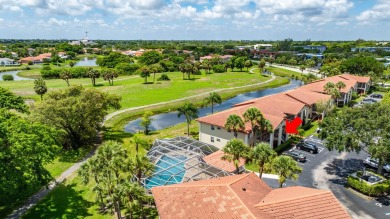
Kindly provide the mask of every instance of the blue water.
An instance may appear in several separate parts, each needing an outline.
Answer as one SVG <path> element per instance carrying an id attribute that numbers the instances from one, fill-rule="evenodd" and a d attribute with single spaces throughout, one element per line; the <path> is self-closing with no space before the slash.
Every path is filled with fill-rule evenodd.
<path id="1" fill-rule="evenodd" d="M 76 62 L 75 66 L 97 66 L 96 61 L 98 59 L 94 58 L 96 59 L 92 59 L 84 58 L 84 59 L 77 62 Z"/>
<path id="2" fill-rule="evenodd" d="M 181 183 L 185 173 L 184 162 L 187 158 L 183 156 L 177 156 L 171 157 L 164 155 L 158 160 L 158 161 L 155 165 L 155 172 L 153 172 L 158 174 L 153 175 L 145 180 L 145 187 L 148 189 L 157 186 L 176 184 L 180 181 Z"/>
<path id="3" fill-rule="evenodd" d="M 253 99 L 294 89 L 302 85 L 302 81 L 298 80 L 291 80 L 289 84 L 275 88 L 271 88 L 258 91 L 250 92 L 238 95 L 230 99 L 229 99 L 218 105 L 214 105 L 214 112 L 222 111 L 232 107 L 232 105 Z M 160 130 L 181 123 L 185 122 L 185 117 L 178 118 L 178 112 L 173 109 L 173 111 L 166 113 L 159 114 L 152 116 L 152 122 L 150 126 L 150 130 Z M 130 121 L 124 128 L 125 132 L 135 133 L 144 129 L 140 126 L 141 118 L 134 120 Z M 199 108 L 199 112 L 198 117 L 202 117 L 211 114 L 211 106 Z"/>
<path id="4" fill-rule="evenodd" d="M 27 80 L 31 80 L 33 79 L 21 77 L 16 74 L 20 71 L 8 71 L 6 72 L 0 72 L 0 81 L 3 81 L 2 76 L 5 75 L 13 75 L 14 79 L 14 81 Z"/>

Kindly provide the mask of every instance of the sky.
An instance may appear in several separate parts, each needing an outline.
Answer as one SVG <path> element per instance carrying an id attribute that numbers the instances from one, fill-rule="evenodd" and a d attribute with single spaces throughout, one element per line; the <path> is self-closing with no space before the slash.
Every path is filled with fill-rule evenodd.
<path id="1" fill-rule="evenodd" d="M 278 40 L 289 38 L 296 40 L 355 40 L 360 38 L 367 40 L 390 40 L 390 0 L 0 0 L 0 38 L 5 39 L 83 39 L 87 30 L 89 39 L 130 40 Z"/>

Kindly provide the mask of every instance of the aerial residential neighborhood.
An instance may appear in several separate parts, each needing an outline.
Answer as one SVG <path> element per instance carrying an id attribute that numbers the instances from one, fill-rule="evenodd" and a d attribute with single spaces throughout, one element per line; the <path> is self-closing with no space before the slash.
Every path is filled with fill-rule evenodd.
<path id="1" fill-rule="evenodd" d="M 0 9 L 0 218 L 89 218 L 93 219 L 156 218 L 166 219 L 187 218 L 267 219 L 390 218 L 390 47 L 388 13 L 390 4 L 384 0 L 362 1 L 355 0 L 237 1 L 152 0 L 154 1 L 3 1 Z"/>

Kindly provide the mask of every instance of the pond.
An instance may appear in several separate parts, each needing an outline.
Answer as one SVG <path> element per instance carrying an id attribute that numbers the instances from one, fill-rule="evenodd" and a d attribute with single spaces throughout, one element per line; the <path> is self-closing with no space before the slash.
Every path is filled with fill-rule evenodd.
<path id="1" fill-rule="evenodd" d="M 97 59 L 96 58 L 90 59 L 89 60 L 86 56 L 85 58 L 77 62 L 76 62 L 75 66 L 97 66 L 96 61 Z"/>
<path id="2" fill-rule="evenodd" d="M 29 80 L 33 80 L 30 78 L 26 78 L 18 76 L 17 73 L 20 71 L 7 71 L 5 72 L 0 72 L 0 81 L 3 81 L 3 75 L 13 75 L 14 79 L 14 81 Z"/>
<path id="3" fill-rule="evenodd" d="M 291 80 L 289 84 L 280 87 L 274 88 L 270 88 L 262 90 L 250 92 L 238 95 L 232 98 L 225 101 L 218 105 L 214 105 L 214 112 L 223 111 L 238 103 L 265 96 L 278 93 L 287 91 L 299 87 L 303 82 L 299 80 Z M 153 121 L 150 126 L 150 130 L 160 130 L 181 123 L 185 122 L 185 117 L 178 118 L 178 112 L 173 110 L 172 112 L 157 114 L 151 117 Z M 125 132 L 134 133 L 144 129 L 140 126 L 141 118 L 134 120 L 130 121 L 124 128 Z M 201 117 L 211 114 L 211 106 L 199 108 L 199 112 L 198 116 Z"/>

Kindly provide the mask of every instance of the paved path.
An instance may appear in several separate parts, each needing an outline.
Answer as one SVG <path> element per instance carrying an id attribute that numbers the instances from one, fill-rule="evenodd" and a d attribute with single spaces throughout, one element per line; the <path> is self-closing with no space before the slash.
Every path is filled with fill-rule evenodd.
<path id="1" fill-rule="evenodd" d="M 271 78 L 266 81 L 254 84 L 247 85 L 235 87 L 228 88 L 224 88 L 211 91 L 202 93 L 195 95 L 183 98 L 173 100 L 169 101 L 161 102 L 153 104 L 135 107 L 128 108 L 114 112 L 109 114 L 105 117 L 104 122 L 108 121 L 110 119 L 115 116 L 125 112 L 141 109 L 153 106 L 155 106 L 167 104 L 181 101 L 191 99 L 197 97 L 208 95 L 211 92 L 216 92 L 230 90 L 238 89 L 247 87 L 256 86 L 271 82 L 271 81 L 275 80 L 276 77 L 273 75 L 272 74 Z M 251 68 L 251 72 L 253 73 L 252 70 Z"/>
<path id="2" fill-rule="evenodd" d="M 302 74 L 302 72 L 299 68 L 295 68 L 283 65 L 276 64 L 272 64 L 272 66 L 273 66 L 284 69 L 300 73 Z M 305 69 L 303 72 L 303 74 L 310 74 L 310 73 L 315 75 L 316 77 L 321 78 L 322 78 L 321 73 L 320 75 L 319 71 L 314 69 L 309 71 L 310 70 Z M 270 64 L 266 65 L 269 66 L 269 65 Z"/>
<path id="3" fill-rule="evenodd" d="M 65 171 L 57 178 L 53 181 L 49 183 L 47 187 L 46 186 L 44 187 L 32 196 L 20 207 L 14 211 L 14 212 L 7 216 L 7 219 L 14 219 L 21 218 L 25 213 L 42 199 L 54 189 L 57 185 L 61 183 L 73 173 L 78 170 L 83 163 L 94 154 L 96 149 L 92 151 L 83 158 L 83 159 L 76 163 Z"/>
<path id="4" fill-rule="evenodd" d="M 48 194 L 60 183 L 61 183 L 72 174 L 78 170 L 83 163 L 95 153 L 96 149 L 92 151 L 80 161 L 76 163 L 64 172 L 57 178 L 54 181 L 50 182 L 48 186 L 43 188 L 32 196 L 20 207 L 14 211 L 14 212 L 7 216 L 7 219 L 16 219 L 21 217 L 31 208 L 41 200 Z M 184 98 L 153 104 L 142 106 L 129 108 L 119 111 L 110 114 L 105 117 L 105 122 L 114 116 L 124 112 L 145 108 L 147 107 L 161 105 L 175 102 L 185 100 L 204 95 L 211 93 L 209 92 L 205 92 L 200 94 Z M 215 92 L 220 91 L 231 90 L 248 87 L 260 85 L 273 81 L 276 77 L 272 75 L 272 77 L 266 81 L 259 83 L 248 85 L 229 88 L 219 89 L 213 91 Z"/>

